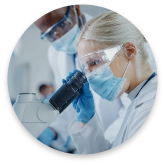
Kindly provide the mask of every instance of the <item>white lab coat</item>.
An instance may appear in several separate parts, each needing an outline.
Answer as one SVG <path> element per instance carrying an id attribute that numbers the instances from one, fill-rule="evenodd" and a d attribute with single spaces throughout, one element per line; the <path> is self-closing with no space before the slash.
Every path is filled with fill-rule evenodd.
<path id="1" fill-rule="evenodd" d="M 125 102 L 126 104 L 124 104 L 123 108 L 122 106 L 118 113 L 118 117 L 119 116 L 111 125 L 110 124 L 104 133 L 105 138 L 109 140 L 109 142 L 111 142 L 112 143 L 115 139 L 124 119 L 126 113 L 130 103 L 128 101 L 128 99 L 123 97 L 122 96 L 122 101 Z M 151 48 L 148 42 L 145 43 L 145 48 L 149 56 L 149 60 L 152 68 L 155 73 L 157 73 L 157 68 L 155 58 Z M 126 102 L 128 102 L 128 103 L 126 103 Z"/>
<path id="2" fill-rule="evenodd" d="M 65 79 L 68 75 L 68 73 L 73 71 L 75 68 L 79 69 L 78 62 L 78 56 L 74 61 L 74 56 L 72 55 L 68 55 L 64 52 L 55 50 L 54 47 L 50 46 L 48 52 L 48 57 L 51 68 L 54 74 L 54 84 L 56 91 L 62 84 L 62 79 Z M 122 106 L 123 108 L 124 106 L 123 111 L 126 111 L 127 108 L 130 103 L 130 100 L 126 98 L 126 95 L 124 95 L 119 99 L 112 103 L 106 100 L 101 98 L 96 93 L 92 93 L 94 94 L 95 103 L 96 107 L 97 114 L 98 112 L 99 119 L 103 126 L 103 129 L 106 130 L 109 125 L 117 118 L 118 118 L 118 112 Z M 75 111 L 72 106 L 71 104 L 55 121 L 51 123 L 50 127 L 54 128 L 60 136 L 58 139 L 53 141 L 51 145 L 52 147 L 60 150 L 65 151 L 65 148 L 66 148 L 73 149 L 74 149 L 74 146 L 71 140 L 69 139 L 68 126 L 71 121 L 76 115 Z M 92 17 L 86 14 L 84 14 L 86 21 L 89 21 Z M 114 107 L 111 109 L 116 109 L 116 111 L 110 110 L 109 111 L 109 107 Z M 113 141 L 117 134 L 117 133 L 113 136 Z M 103 105 L 105 109 L 100 110 Z M 124 115 L 123 118 L 119 118 L 123 121 Z M 65 147 L 64 149 L 62 146 L 66 146 Z M 106 117 L 111 116 L 108 118 Z"/>
<path id="3" fill-rule="evenodd" d="M 114 143 L 111 143 L 108 138 L 107 140 L 104 135 L 104 131 L 97 117 L 97 115 L 94 115 L 92 119 L 81 129 L 80 123 L 76 122 L 76 117 L 70 124 L 68 129 L 72 139 L 77 149 L 79 154 L 91 154 L 101 152 L 115 147 L 121 144 L 132 136 L 142 125 L 148 116 L 150 112 L 154 102 L 156 94 L 157 86 L 157 76 L 155 76 L 144 86 L 137 97 L 133 100 L 128 109 L 121 127 L 115 140 Z"/>

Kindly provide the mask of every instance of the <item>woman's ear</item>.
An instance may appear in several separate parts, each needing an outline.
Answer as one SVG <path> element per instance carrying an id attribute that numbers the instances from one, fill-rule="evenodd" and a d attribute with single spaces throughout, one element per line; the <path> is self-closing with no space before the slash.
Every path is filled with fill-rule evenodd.
<path id="1" fill-rule="evenodd" d="M 135 45 L 131 43 L 127 43 L 125 44 L 124 45 L 124 52 L 125 56 L 129 61 L 133 61 L 135 58 L 137 53 L 137 49 Z"/>

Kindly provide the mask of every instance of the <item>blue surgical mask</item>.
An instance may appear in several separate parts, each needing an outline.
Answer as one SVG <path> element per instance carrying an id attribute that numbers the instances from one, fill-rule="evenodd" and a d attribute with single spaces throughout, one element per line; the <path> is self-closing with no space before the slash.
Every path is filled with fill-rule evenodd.
<path id="1" fill-rule="evenodd" d="M 55 49 L 59 51 L 63 51 L 67 53 L 68 55 L 72 55 L 76 53 L 77 53 L 77 49 L 76 42 L 78 37 L 80 33 L 80 30 L 78 24 L 75 24 L 74 27 L 65 34 L 60 38 L 51 43 Z"/>
<path id="2" fill-rule="evenodd" d="M 124 76 L 122 78 L 118 78 L 114 76 L 109 66 L 109 63 L 106 63 L 94 71 L 87 77 L 88 79 L 88 81 L 92 89 L 99 95 L 103 98 L 113 102 L 118 96 L 120 93 L 126 81 L 126 78 L 125 80 Z M 128 66 L 127 66 L 126 70 L 127 70 Z M 125 71 L 124 75 L 125 75 L 126 71 Z"/>

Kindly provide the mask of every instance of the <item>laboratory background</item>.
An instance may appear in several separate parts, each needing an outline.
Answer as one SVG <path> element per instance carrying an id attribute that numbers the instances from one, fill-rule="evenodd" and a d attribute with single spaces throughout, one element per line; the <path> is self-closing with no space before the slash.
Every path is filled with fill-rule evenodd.
<path id="1" fill-rule="evenodd" d="M 54 76 L 50 67 L 50 65 L 48 61 L 47 53 L 49 45 L 49 43 L 40 39 L 40 32 L 38 28 L 33 24 L 29 26 L 20 38 L 15 47 L 13 53 L 11 51 L 11 58 L 8 71 L 8 89 L 11 102 L 14 103 L 18 94 L 21 93 L 36 93 L 38 101 L 43 99 L 43 95 L 39 92 L 39 88 L 42 84 L 45 85 L 45 84 L 50 85 L 54 85 Z M 81 11 L 86 13 L 94 17 L 99 15 L 109 10 L 101 7 L 88 5 L 80 5 L 80 7 Z"/>
<path id="2" fill-rule="evenodd" d="M 150 45 L 140 31 L 129 20 L 123 17 L 121 11 L 111 12 L 106 12 L 114 9 L 109 9 L 101 6 L 86 4 L 77 4 L 73 5 L 69 5 L 54 12 L 47 11 L 47 15 L 43 16 L 46 13 L 42 13 L 42 18 L 35 18 L 29 26 L 25 29 L 21 36 L 18 36 L 18 40 L 15 46 L 9 55 L 9 62 L 7 74 L 7 83 L 9 98 L 14 111 L 17 117 L 26 130 L 35 138 L 40 142 L 49 147 L 58 151 L 71 154 L 80 155 L 94 154 L 107 151 L 116 147 L 125 142 L 135 134 L 141 127 L 148 117 L 154 104 L 157 92 L 158 81 L 156 61 Z M 79 47 L 79 56 L 77 56 L 76 41 L 83 25 L 85 26 L 82 31 L 82 38 L 86 37 L 94 43 L 104 44 L 108 47 L 103 50 L 99 48 L 98 44 L 92 48 L 88 41 L 82 42 Z M 77 72 L 76 68 L 84 72 L 85 76 L 80 72 Z M 101 16 L 94 19 L 91 17 Z M 111 68 L 110 66 L 111 61 L 113 63 Z M 118 56 L 118 60 L 113 60 Z M 116 77 L 112 74 L 116 72 Z M 57 93 L 58 88 L 61 88 Z M 87 23 L 90 19 L 92 21 Z M 63 110 L 67 107 L 66 111 Z M 33 101 L 37 99 L 37 102 Z M 122 94 L 119 98 L 120 93 Z"/>

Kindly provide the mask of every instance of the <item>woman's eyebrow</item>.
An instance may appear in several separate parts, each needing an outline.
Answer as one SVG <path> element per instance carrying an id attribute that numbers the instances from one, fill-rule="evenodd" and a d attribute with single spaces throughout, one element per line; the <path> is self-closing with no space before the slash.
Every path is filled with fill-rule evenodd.
<path id="1" fill-rule="evenodd" d="M 91 57 L 89 59 L 88 57 L 86 61 L 88 61 L 86 62 L 93 60 Z"/>

